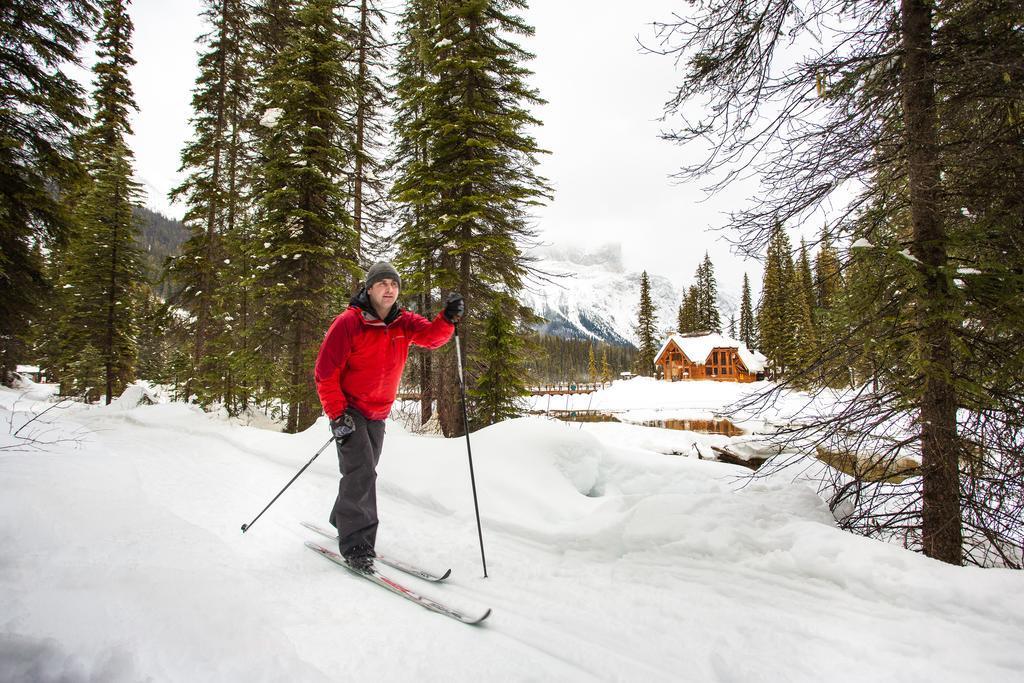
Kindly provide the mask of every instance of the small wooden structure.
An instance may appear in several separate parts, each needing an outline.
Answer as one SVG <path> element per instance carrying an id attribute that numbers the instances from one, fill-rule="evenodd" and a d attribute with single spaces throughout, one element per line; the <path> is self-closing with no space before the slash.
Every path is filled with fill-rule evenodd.
<path id="1" fill-rule="evenodd" d="M 41 370 L 39 366 L 29 365 L 16 365 L 16 372 L 34 382 L 40 383 L 44 381 L 45 371 Z"/>
<path id="2" fill-rule="evenodd" d="M 750 350 L 739 341 L 719 334 L 701 334 L 693 335 L 672 334 L 663 344 L 656 357 L 655 365 L 660 367 L 663 378 L 668 381 L 703 380 L 750 382 L 762 379 L 766 357 Z"/>

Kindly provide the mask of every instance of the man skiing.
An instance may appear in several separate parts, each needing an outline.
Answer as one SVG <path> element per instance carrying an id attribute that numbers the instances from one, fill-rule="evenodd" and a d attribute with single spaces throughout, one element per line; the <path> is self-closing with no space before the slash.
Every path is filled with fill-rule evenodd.
<path id="1" fill-rule="evenodd" d="M 364 286 L 350 302 L 349 308 L 333 321 L 320 348 L 315 366 L 315 379 L 320 400 L 335 438 L 342 478 L 329 522 L 338 529 L 340 552 L 351 566 L 365 570 L 372 566 L 378 521 L 376 502 L 376 468 L 381 453 L 385 431 L 384 422 L 395 399 L 410 343 L 434 350 L 446 343 L 464 312 L 463 297 L 454 292 L 449 295 L 444 309 L 432 321 L 398 306 L 397 299 L 401 286 L 399 274 L 391 264 L 383 261 L 374 264 L 367 272 Z"/>

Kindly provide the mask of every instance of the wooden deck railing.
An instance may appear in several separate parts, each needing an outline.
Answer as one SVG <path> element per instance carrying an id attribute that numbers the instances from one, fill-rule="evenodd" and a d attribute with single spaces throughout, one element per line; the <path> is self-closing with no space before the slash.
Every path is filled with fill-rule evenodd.
<path id="1" fill-rule="evenodd" d="M 600 383 L 586 383 L 564 382 L 553 384 L 547 384 L 530 387 L 528 389 L 529 394 L 535 396 L 581 394 L 588 394 L 611 385 Z M 399 389 L 398 400 L 419 400 L 421 396 L 419 391 L 415 389 Z"/>

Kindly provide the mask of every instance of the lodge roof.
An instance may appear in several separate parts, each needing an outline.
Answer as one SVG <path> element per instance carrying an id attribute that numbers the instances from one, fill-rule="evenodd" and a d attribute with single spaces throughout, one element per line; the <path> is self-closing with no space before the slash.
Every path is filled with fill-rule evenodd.
<path id="1" fill-rule="evenodd" d="M 660 359 L 671 342 L 675 343 L 691 362 L 703 365 L 708 357 L 715 348 L 735 348 L 748 371 L 753 372 L 759 372 L 764 370 L 767 358 L 758 352 L 749 350 L 741 341 L 716 333 L 701 335 L 682 335 L 675 332 L 667 338 L 656 355 L 656 360 Z"/>

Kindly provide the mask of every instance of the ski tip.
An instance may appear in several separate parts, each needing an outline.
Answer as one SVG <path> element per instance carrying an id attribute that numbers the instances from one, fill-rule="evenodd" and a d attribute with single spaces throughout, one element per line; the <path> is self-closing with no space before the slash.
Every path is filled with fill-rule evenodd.
<path id="1" fill-rule="evenodd" d="M 441 581 L 442 581 L 448 578 L 451 574 L 451 569 L 449 568 L 436 580 Z"/>
<path id="2" fill-rule="evenodd" d="M 479 625 L 488 618 L 491 614 L 491 610 L 489 607 L 480 617 L 470 623 L 470 625 Z"/>

